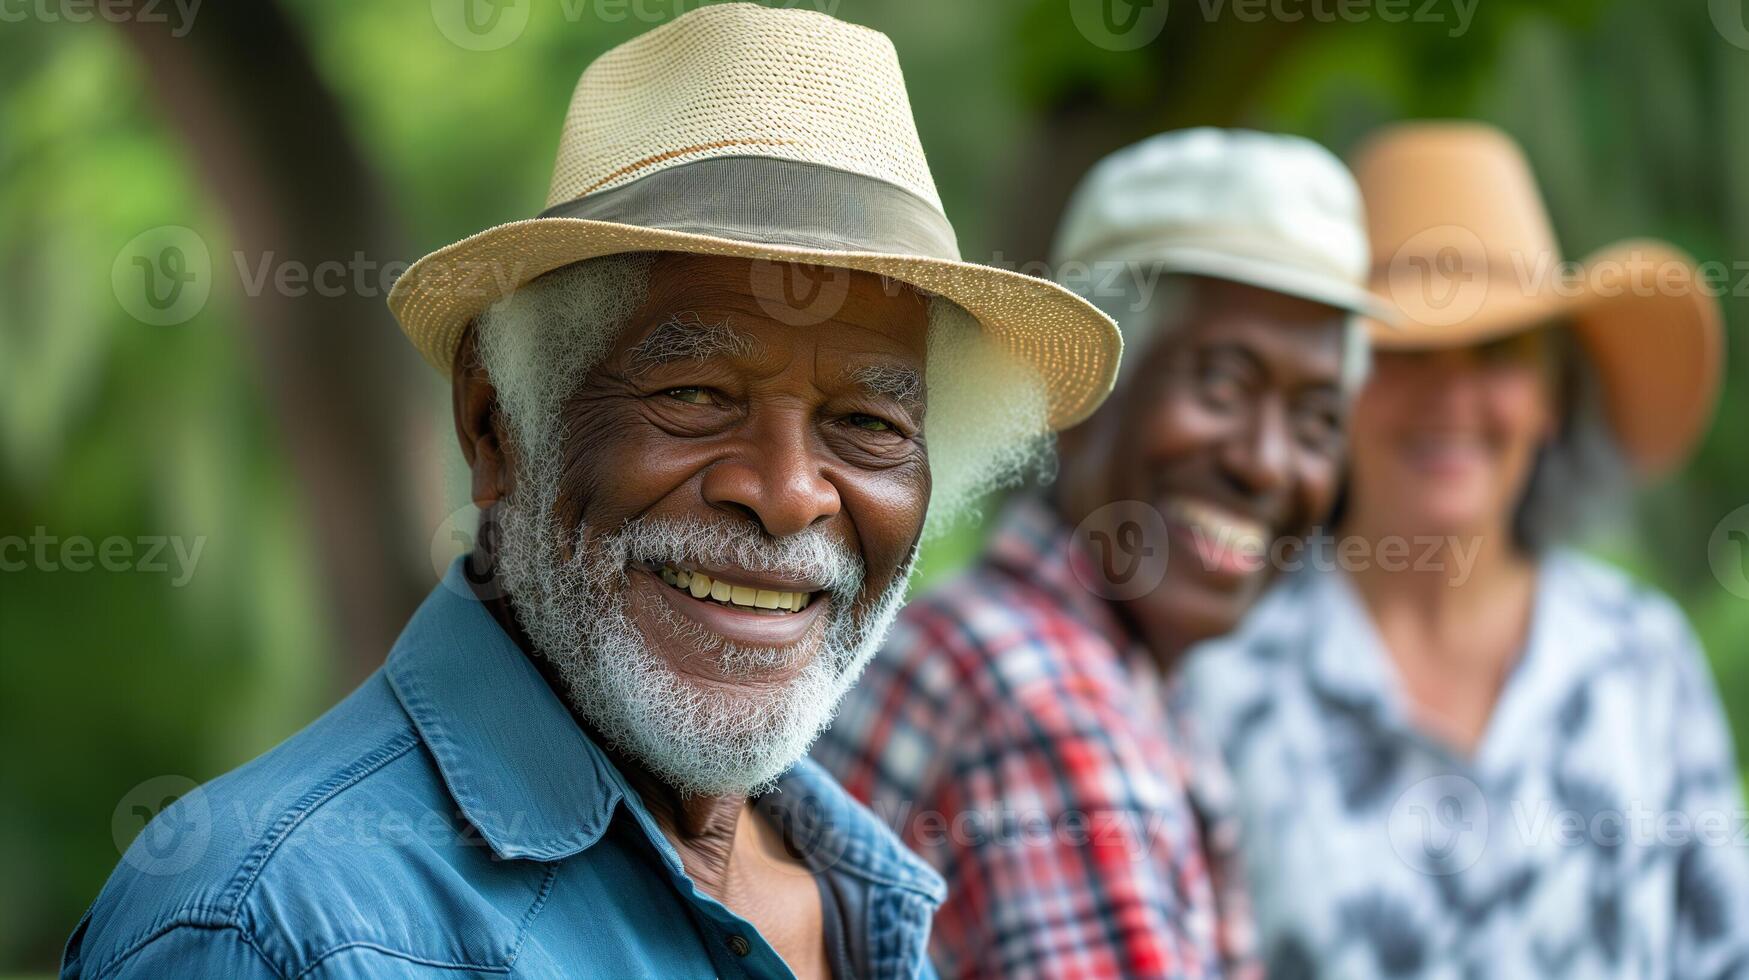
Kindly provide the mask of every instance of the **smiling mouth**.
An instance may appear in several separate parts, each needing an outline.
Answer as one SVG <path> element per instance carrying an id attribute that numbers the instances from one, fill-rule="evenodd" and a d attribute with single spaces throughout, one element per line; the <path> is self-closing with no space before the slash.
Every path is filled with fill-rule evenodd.
<path id="1" fill-rule="evenodd" d="M 1269 526 L 1208 502 L 1186 497 L 1174 497 L 1165 501 L 1162 508 L 1166 517 L 1190 528 L 1224 545 L 1248 549 L 1262 549 L 1272 536 Z"/>
<path id="2" fill-rule="evenodd" d="M 666 585 L 697 600 L 710 602 L 740 611 L 773 616 L 793 615 L 807 608 L 814 598 L 814 593 L 765 589 L 740 584 L 721 578 L 714 578 L 705 572 L 671 564 L 665 564 L 654 570 Z"/>

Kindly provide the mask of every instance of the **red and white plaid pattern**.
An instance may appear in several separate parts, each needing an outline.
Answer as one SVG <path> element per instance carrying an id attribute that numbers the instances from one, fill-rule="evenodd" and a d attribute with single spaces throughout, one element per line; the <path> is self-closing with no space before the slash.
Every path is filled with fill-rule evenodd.
<path id="1" fill-rule="evenodd" d="M 1170 716 L 1150 659 L 1104 601 L 1083 588 L 1070 569 L 1071 530 L 1041 500 L 1022 498 L 1007 506 L 986 554 L 964 576 L 908 605 L 886 647 L 848 699 L 814 754 L 857 797 L 867 802 L 945 876 L 950 893 L 935 922 L 931 951 L 945 977 L 1200 977 L 1253 975 L 1249 911 L 1239 884 L 1224 772 L 1212 752 L 1197 752 Z"/>

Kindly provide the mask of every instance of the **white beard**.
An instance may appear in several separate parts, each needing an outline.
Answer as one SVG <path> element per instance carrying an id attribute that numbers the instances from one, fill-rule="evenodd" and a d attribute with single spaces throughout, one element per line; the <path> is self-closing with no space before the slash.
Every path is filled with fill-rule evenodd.
<path id="1" fill-rule="evenodd" d="M 605 536 L 580 525 L 571 541 L 572 558 L 561 557 L 561 531 L 550 516 L 556 491 L 523 478 L 504 505 L 497 572 L 536 651 L 556 668 L 569 706 L 617 751 L 637 761 L 671 788 L 688 795 L 759 795 L 807 752 L 882 641 L 902 605 L 916 555 L 914 551 L 891 585 L 864 611 L 854 608 L 865 577 L 861 560 L 815 528 L 774 542 L 746 523 L 638 519 Z M 690 681 L 650 649 L 650 641 L 626 613 L 631 562 L 687 564 L 727 563 L 747 569 L 826 583 L 820 597 L 831 604 L 810 636 L 789 648 L 742 648 L 660 606 L 664 626 L 680 641 L 691 644 L 723 674 L 754 676 L 806 662 L 795 676 L 780 686 L 758 681 L 739 689 Z"/>

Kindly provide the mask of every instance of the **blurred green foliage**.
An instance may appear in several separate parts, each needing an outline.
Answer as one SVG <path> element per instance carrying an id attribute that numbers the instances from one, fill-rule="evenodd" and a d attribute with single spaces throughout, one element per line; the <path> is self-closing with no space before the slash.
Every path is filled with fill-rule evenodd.
<path id="1" fill-rule="evenodd" d="M 181 588 L 166 574 L 33 569 L 0 573 L 0 919 L 0 968 L 52 970 L 62 941 L 119 856 L 111 814 L 131 787 L 162 773 L 202 780 L 254 756 L 322 711 L 340 686 L 319 587 L 324 569 L 295 503 L 294 480 L 249 356 L 250 306 L 221 257 L 213 300 L 190 322 L 158 328 L 133 320 L 113 296 L 110 269 L 127 241 L 154 225 L 188 225 L 224 257 L 229 229 L 116 28 L 32 19 L 0 26 L 0 535 L 204 537 L 198 572 Z M 1479 4 L 1468 32 L 1452 38 L 1449 24 L 1261 25 L 1197 21 L 1198 0 L 1178 0 L 1162 44 L 1183 31 L 1185 56 L 1098 48 L 1075 30 L 1067 0 L 842 0 L 836 14 L 887 31 L 901 55 L 930 162 L 968 258 L 1037 259 L 1012 243 L 1017 214 L 1048 228 L 1071 173 L 1039 195 L 1028 184 L 1060 121 L 1086 111 L 1106 120 L 1101 144 L 1070 148 L 1084 161 L 1164 126 L 1207 122 L 1304 133 L 1343 151 L 1376 123 L 1412 116 L 1472 116 L 1500 123 L 1527 145 L 1571 258 L 1629 234 L 1667 236 L 1704 259 L 1749 259 L 1749 50 L 1734 45 L 1704 7 L 1617 0 Z M 429 248 L 540 208 L 561 118 L 578 72 L 594 55 L 650 26 L 634 15 L 608 22 L 599 4 L 534 0 L 526 33 L 502 51 L 465 51 L 436 30 L 428 3 L 303 0 L 286 8 L 391 200 L 403 239 Z M 1594 547 L 1678 596 L 1705 639 L 1741 737 L 1749 731 L 1749 603 L 1719 588 L 1707 568 L 1707 540 L 1719 518 L 1749 501 L 1748 357 L 1735 350 L 1720 417 L 1702 453 L 1682 476 L 1645 494 L 1635 523 L 1608 529 Z M 1262 40 L 1275 46 L 1254 77 L 1201 85 L 1228 56 Z M 975 528 L 935 545 L 925 557 L 925 581 L 959 564 L 977 545 Z M 454 506 L 465 500 L 453 466 L 428 465 Z M 699 4 L 651 0 L 630 9 L 663 13 Z M 1744 322 L 1749 298 L 1728 298 L 1727 319 Z"/>

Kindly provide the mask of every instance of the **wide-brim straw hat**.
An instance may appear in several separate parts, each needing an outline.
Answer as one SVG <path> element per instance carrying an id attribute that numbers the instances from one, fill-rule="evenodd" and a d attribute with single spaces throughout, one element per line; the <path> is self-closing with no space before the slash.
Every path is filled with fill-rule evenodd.
<path id="1" fill-rule="evenodd" d="M 1114 323 L 1092 305 L 1051 281 L 963 261 L 924 156 L 895 52 L 885 35 L 816 12 L 736 3 L 701 7 L 606 52 L 582 72 L 565 119 L 546 207 L 538 217 L 499 225 L 433 252 L 412 265 L 391 290 L 389 304 L 408 338 L 446 378 L 466 325 L 490 304 L 544 273 L 589 258 L 629 252 L 666 251 L 816 265 L 878 274 L 946 298 L 972 314 L 985 333 L 1039 375 L 1053 429 L 1069 426 L 1089 415 L 1112 388 L 1122 346 Z"/>
<path id="2" fill-rule="evenodd" d="M 1374 259 L 1373 289 L 1400 312 L 1394 327 L 1375 326 L 1372 339 L 1379 350 L 1424 350 L 1474 345 L 1552 323 L 1569 324 L 1600 378 L 1610 428 L 1624 456 L 1642 476 L 1653 477 L 1679 466 L 1703 435 L 1714 412 L 1722 380 L 1724 339 L 1718 302 L 1689 256 L 1661 240 L 1629 240 L 1604 247 L 1577 264 L 1565 263 L 1530 166 L 1516 143 L 1496 128 L 1476 123 L 1436 122 L 1394 125 L 1377 133 L 1358 149 L 1351 162 L 1364 198 Z"/>

